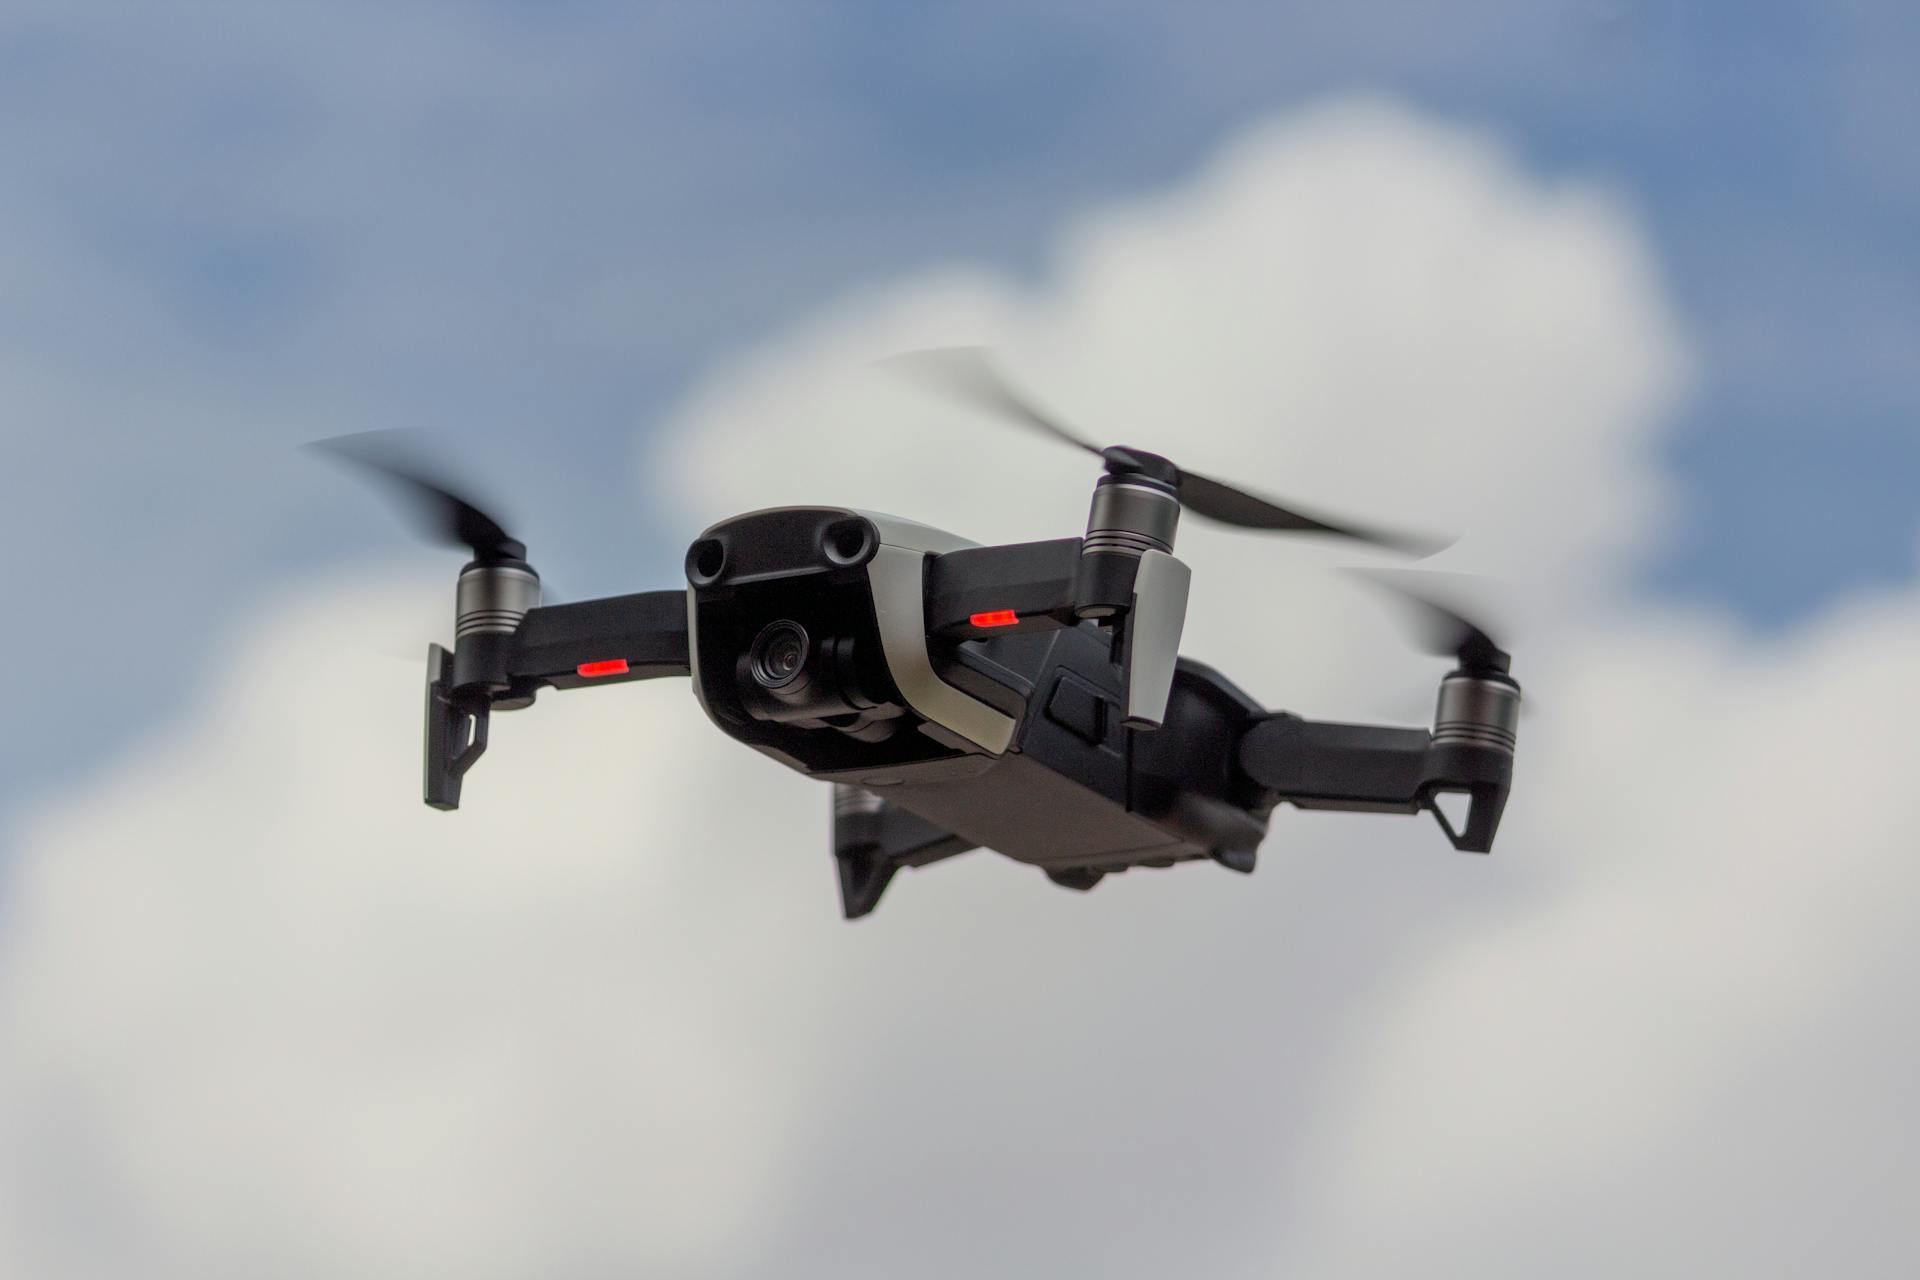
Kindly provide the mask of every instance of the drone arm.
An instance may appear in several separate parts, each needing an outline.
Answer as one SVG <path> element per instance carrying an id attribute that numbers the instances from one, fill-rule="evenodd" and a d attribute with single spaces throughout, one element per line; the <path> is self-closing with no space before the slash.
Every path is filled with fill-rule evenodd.
<path id="1" fill-rule="evenodd" d="M 668 590 L 535 608 L 527 613 L 515 633 L 507 674 L 514 684 L 532 683 L 563 689 L 652 678 L 690 675 L 687 596 L 685 590 Z"/>
<path id="2" fill-rule="evenodd" d="M 1123 669 L 1127 724 L 1137 728 L 1157 728 L 1166 714 L 1185 614 L 1191 574 L 1185 564 L 1162 550 L 1149 550 L 1137 556 L 1106 554 L 1086 557 L 1084 539 L 1072 538 L 1052 541 L 970 548 L 934 557 L 926 578 L 926 616 L 928 636 L 960 641 L 1075 626 L 1081 617 L 1106 617 L 1116 629 L 1115 659 Z M 1086 606 L 1102 603 L 1110 591 L 1119 602 L 1092 613 Z M 1090 575 L 1089 558 L 1100 568 Z"/>
<path id="3" fill-rule="evenodd" d="M 1081 538 L 962 549 L 934 556 L 927 571 L 925 589 L 927 634 L 956 641 L 1072 626 L 1076 618 L 1075 586 L 1081 558 Z"/>
<path id="4" fill-rule="evenodd" d="M 1256 722 L 1240 740 L 1236 757 L 1241 772 L 1270 797 L 1306 809 L 1415 813 L 1423 809 L 1433 812 L 1454 847 L 1467 852 L 1490 852 L 1511 783 L 1513 756 L 1512 749 L 1486 741 L 1460 741 L 1457 734 L 1437 737 L 1426 730 L 1316 722 L 1281 712 Z M 1465 826 L 1457 831 L 1437 803 L 1439 795 L 1462 792 L 1471 798 Z"/>
<path id="5" fill-rule="evenodd" d="M 1241 769 L 1262 788 L 1299 807 L 1415 813 L 1431 735 L 1425 729 L 1406 729 L 1309 721 L 1281 712 L 1259 722 L 1239 741 L 1238 758 Z"/>
<path id="6" fill-rule="evenodd" d="M 424 801 L 431 807 L 448 810 L 459 807 L 462 778 L 486 749 L 490 711 L 525 708 L 540 687 L 568 688 L 690 674 L 689 635 L 686 591 L 667 590 L 530 609 L 513 630 L 464 635 L 452 654 L 437 644 L 429 648 L 425 719 Z"/>

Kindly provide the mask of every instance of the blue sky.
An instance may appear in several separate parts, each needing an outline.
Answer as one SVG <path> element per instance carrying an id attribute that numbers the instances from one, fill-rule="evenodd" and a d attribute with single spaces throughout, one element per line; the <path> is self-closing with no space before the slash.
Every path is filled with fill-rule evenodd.
<path id="1" fill-rule="evenodd" d="M 1379 90 L 1506 137 L 1538 172 L 1590 177 L 1615 189 L 1645 223 L 1696 349 L 1696 384 L 1670 448 L 1686 510 L 1643 583 L 1725 607 L 1759 629 L 1787 626 L 1848 591 L 1913 572 L 1920 407 L 1920 157 L 1907 134 L 1920 113 L 1920 16 L 1910 6 L 1563 3 L 1288 5 L 483 5 L 22 3 L 0 18 L 0 390 L 12 463 L 0 477 L 0 531 L 14 550 L 22 609 L 5 643 L 19 686 L 0 759 L 0 817 L 137 744 L 203 688 L 219 636 L 255 601 L 316 567 L 412 553 L 380 506 L 291 451 L 305 438 L 382 427 L 424 427 L 465 442 L 481 486 L 508 495 L 554 583 L 575 596 L 670 582 L 686 530 L 661 528 L 634 476 L 632 441 L 715 359 L 847 290 L 922 265 L 963 259 L 1039 271 L 1061 223 L 1080 210 L 1176 181 L 1246 121 L 1335 92 Z"/>

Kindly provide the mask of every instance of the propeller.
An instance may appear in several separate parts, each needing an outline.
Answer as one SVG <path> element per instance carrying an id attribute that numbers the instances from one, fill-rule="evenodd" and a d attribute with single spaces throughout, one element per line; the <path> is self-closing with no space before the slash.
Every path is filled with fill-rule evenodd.
<path id="1" fill-rule="evenodd" d="M 1475 594 L 1482 580 L 1468 575 L 1425 571 L 1350 569 L 1348 573 L 1387 592 L 1400 604 L 1410 619 L 1418 648 L 1433 655 L 1454 658 L 1463 670 L 1504 673 L 1509 669 L 1510 657 L 1479 623 L 1471 620 L 1452 604 L 1442 601 Z"/>
<path id="2" fill-rule="evenodd" d="M 1336 535 L 1416 556 L 1431 555 L 1450 541 L 1318 516 L 1285 506 L 1219 480 L 1180 467 L 1159 455 L 1121 446 L 1100 446 L 1090 441 L 1016 391 L 994 366 L 985 347 L 946 347 L 904 353 L 882 362 L 948 399 L 1037 432 L 1101 458 L 1111 473 L 1143 473 L 1176 486 L 1183 510 L 1221 524 L 1252 530 Z"/>
<path id="3" fill-rule="evenodd" d="M 398 492 L 409 515 L 429 540 L 440 545 L 470 548 L 476 562 L 483 564 L 525 560 L 526 545 L 508 535 L 500 523 L 396 447 L 404 431 L 371 431 L 314 441 L 305 448 L 363 471 Z"/>

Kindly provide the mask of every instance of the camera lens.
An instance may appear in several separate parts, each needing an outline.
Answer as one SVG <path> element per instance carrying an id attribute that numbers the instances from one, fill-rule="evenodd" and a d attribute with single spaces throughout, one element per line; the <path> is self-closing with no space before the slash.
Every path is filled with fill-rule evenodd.
<path id="1" fill-rule="evenodd" d="M 749 667 L 754 680 L 764 688 L 777 690 L 790 684 L 801 675 L 805 668 L 810 648 L 809 636 L 801 625 L 790 620 L 780 620 L 768 625 L 757 635 L 750 652 Z"/>

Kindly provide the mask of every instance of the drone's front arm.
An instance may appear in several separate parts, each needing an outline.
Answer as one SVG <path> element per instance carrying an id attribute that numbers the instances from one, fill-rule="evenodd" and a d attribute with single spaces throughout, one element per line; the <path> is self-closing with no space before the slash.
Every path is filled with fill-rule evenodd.
<path id="1" fill-rule="evenodd" d="M 429 649 L 426 713 L 424 799 L 432 808 L 458 808 L 462 777 L 486 748 L 490 711 L 525 708 L 543 686 L 564 689 L 690 674 L 687 596 L 685 590 L 669 590 L 532 608 L 508 628 L 467 631 L 451 653 L 437 644 Z"/>
<path id="2" fill-rule="evenodd" d="M 1316 722 L 1281 712 L 1257 721 L 1240 740 L 1236 759 L 1241 772 L 1274 799 L 1302 808 L 1376 812 L 1433 812 L 1454 847 L 1467 852 L 1490 852 L 1511 786 L 1519 689 L 1510 683 L 1455 674 L 1443 683 L 1438 721 L 1434 730 Z M 1464 794 L 1471 800 L 1465 822 L 1456 828 L 1437 802 L 1445 794 Z"/>
<path id="3" fill-rule="evenodd" d="M 1110 628 L 1125 692 L 1123 715 L 1130 728 L 1156 729 L 1165 716 L 1177 662 L 1191 576 L 1187 566 L 1165 550 L 1135 548 L 1127 555 L 1086 539 L 1072 538 L 1041 542 L 970 548 L 943 554 L 931 560 L 926 579 L 926 618 L 929 637 L 959 641 L 1072 626 L 1091 618 Z"/>
<path id="4" fill-rule="evenodd" d="M 507 674 L 511 682 L 564 689 L 690 673 L 687 593 L 682 588 L 542 607 L 530 610 L 515 633 Z"/>

